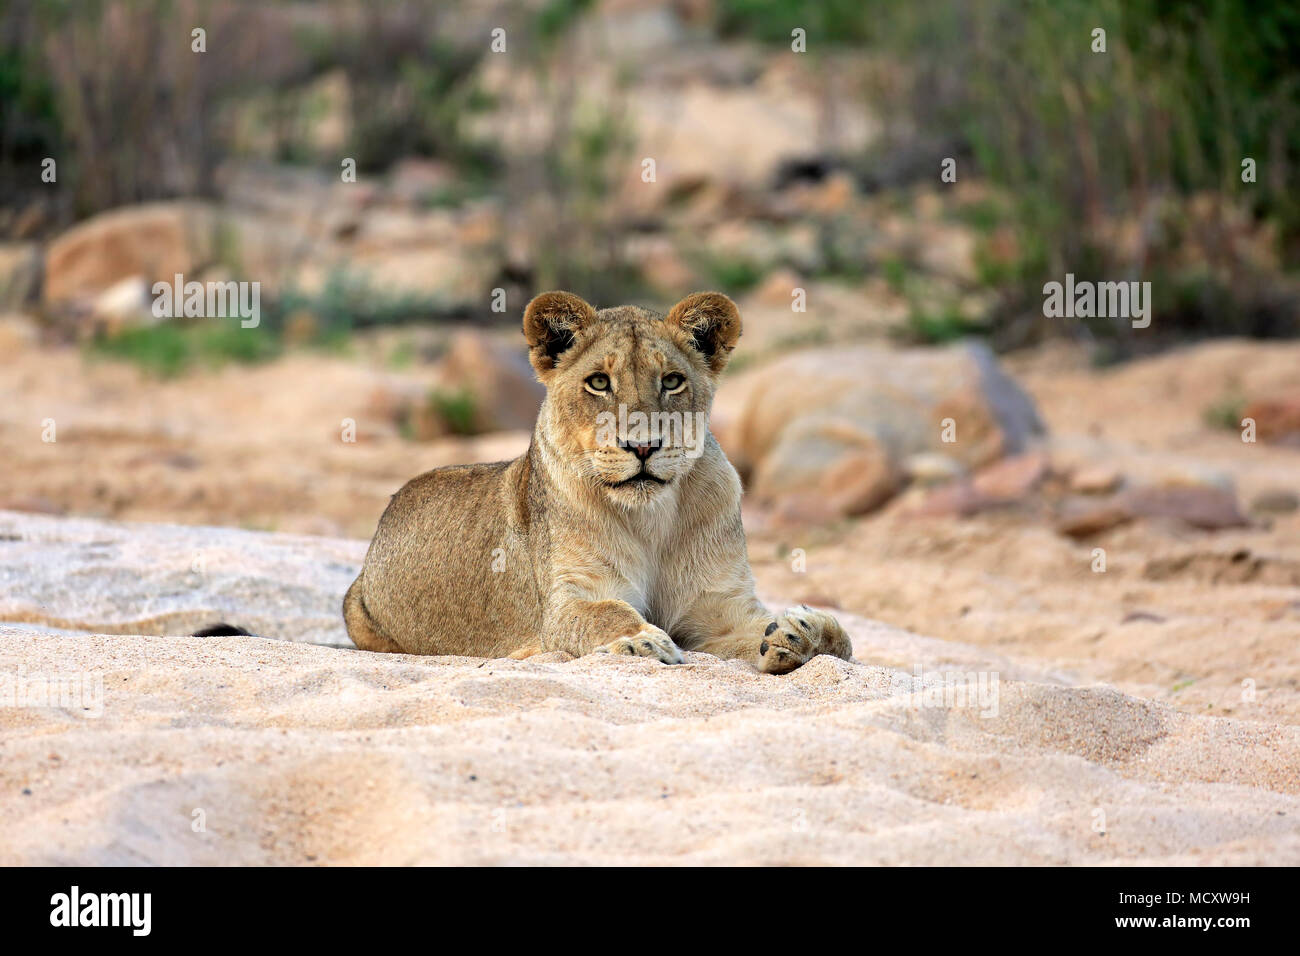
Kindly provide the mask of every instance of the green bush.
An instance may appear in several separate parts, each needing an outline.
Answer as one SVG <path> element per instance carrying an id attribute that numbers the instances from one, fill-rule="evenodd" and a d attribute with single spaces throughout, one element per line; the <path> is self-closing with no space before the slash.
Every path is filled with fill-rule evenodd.
<path id="1" fill-rule="evenodd" d="M 436 389 L 429 394 L 429 406 L 439 418 L 446 423 L 454 434 L 471 435 L 476 433 L 476 423 L 477 405 L 474 395 L 465 388 L 455 391 Z"/>
<path id="2" fill-rule="evenodd" d="M 127 329 L 113 336 L 96 338 L 87 346 L 91 357 L 105 357 L 129 362 L 138 366 L 147 374 L 159 378 L 172 378 L 198 367 L 217 368 L 229 362 L 254 363 L 270 360 L 282 352 L 281 339 L 270 330 L 259 327 L 245 329 L 234 319 L 212 319 L 189 325 L 167 322 L 151 327 Z"/>

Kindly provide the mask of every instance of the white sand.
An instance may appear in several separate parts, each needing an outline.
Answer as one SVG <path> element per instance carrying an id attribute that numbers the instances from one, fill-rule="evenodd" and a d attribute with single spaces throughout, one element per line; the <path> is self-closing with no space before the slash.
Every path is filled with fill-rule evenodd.
<path id="1" fill-rule="evenodd" d="M 96 719 L 77 709 L 0 707 L 0 864 L 691 863 L 1195 864 L 1300 862 L 1300 728 L 1187 714 L 1104 687 L 1075 687 L 983 649 L 928 639 L 844 614 L 859 662 L 819 658 L 786 677 L 762 676 L 746 665 L 692 653 L 678 668 L 639 659 L 546 655 L 521 662 L 377 655 L 286 640 L 54 633 L 40 624 L 0 627 L 0 674 L 100 674 L 104 714 Z M 314 635 L 313 609 L 333 601 L 332 576 L 350 573 L 343 563 L 317 583 L 285 556 L 327 561 L 365 544 L 226 530 L 222 547 L 246 543 L 240 565 L 266 605 L 300 606 Z M 940 670 L 1000 672 L 996 716 L 982 716 L 978 706 L 938 706 L 911 694 L 918 666 L 929 681 Z M 100 552 L 120 541 L 167 537 L 164 527 L 76 522 Z M 58 519 L 3 516 L 8 548 L 33 546 L 63 524 Z M 14 595 L 20 561 L 0 565 L 0 620 L 24 600 Z M 87 558 L 65 554 L 68 576 L 85 596 L 96 589 Z"/>

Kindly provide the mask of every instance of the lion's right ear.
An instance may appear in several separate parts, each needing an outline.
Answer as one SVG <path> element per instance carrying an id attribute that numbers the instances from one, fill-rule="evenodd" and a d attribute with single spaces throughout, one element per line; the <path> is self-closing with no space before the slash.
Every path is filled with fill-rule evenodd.
<path id="1" fill-rule="evenodd" d="M 540 294 L 531 300 L 524 311 L 523 331 L 530 348 L 530 361 L 540 376 L 554 369 L 562 353 L 574 344 L 576 333 L 596 319 L 596 310 L 579 296 L 565 291 L 553 291 Z"/>

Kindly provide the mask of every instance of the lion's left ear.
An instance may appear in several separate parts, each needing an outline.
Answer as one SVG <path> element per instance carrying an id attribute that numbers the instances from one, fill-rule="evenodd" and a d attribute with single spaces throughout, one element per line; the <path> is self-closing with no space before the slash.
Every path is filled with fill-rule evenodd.
<path id="1" fill-rule="evenodd" d="M 742 332 L 742 322 L 737 306 L 728 296 L 715 292 L 701 292 L 692 294 L 679 302 L 668 313 L 665 322 L 669 327 L 681 330 L 686 336 L 690 345 L 703 356 L 713 374 L 720 374 Z"/>

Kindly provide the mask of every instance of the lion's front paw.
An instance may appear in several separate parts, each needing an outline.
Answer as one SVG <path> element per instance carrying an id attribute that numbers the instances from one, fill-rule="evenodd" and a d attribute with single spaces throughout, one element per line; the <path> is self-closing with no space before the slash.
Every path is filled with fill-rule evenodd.
<path id="1" fill-rule="evenodd" d="M 618 638 L 594 649 L 592 653 L 607 653 L 651 657 L 667 664 L 681 664 L 684 659 L 680 650 L 666 632 L 652 625 L 648 625 L 636 634 Z"/>
<path id="2" fill-rule="evenodd" d="M 829 654 L 847 660 L 851 659 L 853 654 L 851 641 L 836 619 L 829 614 L 801 605 L 790 608 L 768 627 L 760 647 L 759 669 L 764 673 L 777 674 L 793 670 L 819 654 Z"/>

